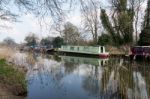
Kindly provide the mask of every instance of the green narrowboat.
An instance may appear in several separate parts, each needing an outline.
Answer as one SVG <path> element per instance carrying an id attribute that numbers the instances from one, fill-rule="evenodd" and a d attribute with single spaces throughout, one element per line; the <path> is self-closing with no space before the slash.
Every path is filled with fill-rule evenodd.
<path id="1" fill-rule="evenodd" d="M 107 53 L 104 46 L 70 46 L 66 45 L 68 46 L 60 46 L 62 47 L 58 49 L 58 51 L 66 53 L 82 54 L 87 55 L 92 55 L 97 56 L 101 58 L 105 58 L 109 56 L 109 55 L 108 51 Z"/>

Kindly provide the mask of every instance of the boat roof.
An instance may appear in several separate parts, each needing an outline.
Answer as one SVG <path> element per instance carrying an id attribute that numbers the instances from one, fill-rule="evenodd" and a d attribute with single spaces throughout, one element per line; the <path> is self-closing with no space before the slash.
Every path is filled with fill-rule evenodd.
<path id="1" fill-rule="evenodd" d="M 150 46 L 132 46 L 135 47 L 150 47 Z"/>
<path id="2" fill-rule="evenodd" d="M 61 45 L 64 46 L 68 46 L 81 47 L 105 47 L 100 45 L 90 46 L 86 46 L 74 45 Z"/>

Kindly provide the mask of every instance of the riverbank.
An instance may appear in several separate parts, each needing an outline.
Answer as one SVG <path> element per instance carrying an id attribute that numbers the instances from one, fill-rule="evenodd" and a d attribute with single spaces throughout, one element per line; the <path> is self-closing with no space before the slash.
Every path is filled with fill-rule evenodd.
<path id="1" fill-rule="evenodd" d="M 14 65 L 16 64 L 11 64 L 7 61 L 15 54 L 15 50 L 11 48 L 2 46 L 0 46 L 0 99 L 4 99 L 1 97 L 7 97 L 11 96 L 12 97 L 17 97 L 13 99 L 19 98 L 24 99 L 24 95 L 25 97 L 27 93 L 26 81 L 25 76 L 25 72 L 17 68 L 18 67 Z M 11 98 L 6 98 L 9 99 Z M 22 97 L 19 97 L 20 96 Z"/>
<path id="2" fill-rule="evenodd" d="M 25 77 L 25 73 L 17 69 L 15 69 L 13 65 L 8 65 L 5 59 L 0 59 L 0 85 L 3 85 L 3 88 L 5 88 L 11 92 L 13 94 L 11 95 L 21 96 L 25 96 L 27 92 L 26 85 Z"/>
<path id="3" fill-rule="evenodd" d="M 131 54 L 130 53 L 130 46 L 124 46 L 118 47 L 110 46 L 106 46 L 106 51 L 109 52 L 110 55 L 115 56 L 123 56 Z"/>

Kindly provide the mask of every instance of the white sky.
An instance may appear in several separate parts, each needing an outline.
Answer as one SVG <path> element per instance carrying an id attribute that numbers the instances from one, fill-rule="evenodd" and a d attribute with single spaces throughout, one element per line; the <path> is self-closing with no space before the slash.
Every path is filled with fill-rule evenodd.
<path id="1" fill-rule="evenodd" d="M 48 35 L 51 36 L 57 36 L 60 34 L 54 34 L 54 31 L 53 30 L 49 31 L 49 29 L 48 29 L 50 25 L 47 25 L 45 24 L 52 23 L 52 21 L 51 17 L 44 18 L 47 20 L 43 22 L 41 22 L 43 25 L 42 30 L 39 23 L 39 20 L 38 19 L 34 17 L 35 16 L 31 14 L 27 14 L 25 15 L 20 16 L 19 20 L 23 22 L 12 23 L 8 22 L 5 22 L 0 20 L 0 26 L 6 26 L 10 27 L 6 29 L 7 28 L 2 28 L 0 27 L 0 41 L 3 41 L 4 38 L 9 37 L 13 38 L 15 41 L 19 43 L 24 41 L 25 36 L 26 36 L 30 33 L 34 33 L 38 35 L 40 37 L 44 37 Z M 80 26 L 81 20 L 80 13 L 78 11 L 74 11 L 76 12 L 72 12 L 67 18 L 67 21 L 69 21 L 75 25 L 78 26 Z M 105 6 L 108 6 L 106 2 L 106 0 L 102 0 L 102 4 Z M 145 9 L 146 7 L 146 2 L 142 5 L 142 9 Z M 44 23 L 45 22 L 47 23 Z"/>
<path id="2" fill-rule="evenodd" d="M 15 22 L 13 23 L 7 22 L 0 20 L 0 26 L 6 26 L 9 28 L 4 28 L 0 27 L 0 41 L 3 41 L 4 38 L 9 37 L 13 38 L 15 41 L 19 43 L 24 41 L 25 36 L 26 36 L 30 33 L 35 33 L 39 38 L 44 37 L 48 35 L 53 37 L 58 36 L 60 35 L 55 33 L 54 34 L 54 30 L 50 29 L 53 22 L 52 21 L 51 17 L 45 17 L 45 21 L 41 21 L 41 19 L 39 22 L 39 18 L 37 18 L 32 14 L 25 14 L 27 15 L 23 15 L 18 19 L 22 22 Z M 81 18 L 79 13 L 75 12 L 77 13 L 72 13 L 68 16 L 66 21 L 70 21 L 72 23 L 77 26 L 79 26 L 80 22 L 81 22 Z M 42 23 L 42 27 L 41 25 Z"/>
<path id="3" fill-rule="evenodd" d="M 57 36 L 60 34 L 53 33 L 53 30 L 49 31 L 50 30 L 49 27 L 51 25 L 48 23 L 52 22 L 51 19 L 52 21 L 51 17 L 44 18 L 47 20 L 43 22 L 40 22 L 39 22 L 38 18 L 34 17 L 34 15 L 30 14 L 25 15 L 21 16 L 20 20 L 23 22 L 11 23 L 2 21 L 1 20 L 0 25 L 6 25 L 9 27 L 7 28 L 0 28 L 0 40 L 1 42 L 4 38 L 9 37 L 13 38 L 15 41 L 19 43 L 24 41 L 25 36 L 26 36 L 30 33 L 34 33 L 38 35 L 36 36 L 43 37 L 48 35 L 51 36 Z M 79 15 L 71 15 L 69 19 L 66 21 L 69 21 L 76 25 L 79 25 L 80 21 L 81 20 Z M 42 27 L 41 28 L 41 24 L 39 23 L 42 23 Z M 49 26 L 47 25 L 49 24 Z"/>

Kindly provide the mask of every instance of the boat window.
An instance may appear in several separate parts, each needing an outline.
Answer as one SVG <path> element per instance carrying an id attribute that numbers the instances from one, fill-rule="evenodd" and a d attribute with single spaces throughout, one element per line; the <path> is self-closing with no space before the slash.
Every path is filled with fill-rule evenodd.
<path id="1" fill-rule="evenodd" d="M 63 49 L 66 49 L 67 47 L 68 46 L 63 46 Z"/>
<path id="2" fill-rule="evenodd" d="M 144 47 L 143 50 L 144 53 L 150 53 L 150 48 L 146 47 Z"/>
<path id="3" fill-rule="evenodd" d="M 71 50 L 74 50 L 74 47 L 70 47 Z"/>
<path id="4" fill-rule="evenodd" d="M 103 47 L 101 47 L 101 53 L 103 53 Z"/>
<path id="5" fill-rule="evenodd" d="M 78 52 L 79 51 L 79 47 L 77 47 Z"/>
<path id="6" fill-rule="evenodd" d="M 89 47 L 85 46 L 84 49 L 89 49 Z"/>
<path id="7" fill-rule="evenodd" d="M 89 47 L 85 46 L 84 49 L 84 51 L 89 51 Z"/>

